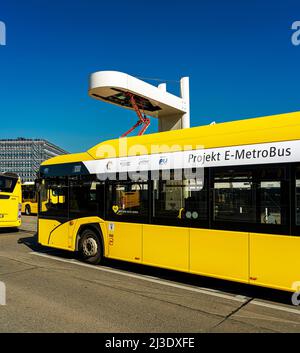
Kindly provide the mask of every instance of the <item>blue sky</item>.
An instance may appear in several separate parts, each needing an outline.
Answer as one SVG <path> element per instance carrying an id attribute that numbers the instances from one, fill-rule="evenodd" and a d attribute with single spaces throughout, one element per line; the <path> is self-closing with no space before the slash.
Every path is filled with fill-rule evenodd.
<path id="1" fill-rule="evenodd" d="M 87 94 L 89 73 L 100 70 L 118 70 L 137 76 L 176 80 L 183 76 L 190 76 L 191 90 L 191 126 L 207 124 L 213 121 L 219 122 L 300 110 L 300 46 L 293 46 L 291 42 L 291 26 L 294 21 L 300 21 L 300 1 L 234 0 L 150 0 L 116 0 L 112 1 L 92 0 L 18 0 L 0 0 L 0 20 L 5 22 L 7 31 L 7 46 L 0 46 L 0 94 L 1 138 L 27 137 L 48 139 L 71 152 L 83 151 L 103 140 L 119 136 L 135 122 L 135 113 L 91 99 Z M 179 84 L 170 81 L 167 88 L 174 93 L 179 94 Z M 155 132 L 158 126 L 154 120 L 148 132 Z"/>

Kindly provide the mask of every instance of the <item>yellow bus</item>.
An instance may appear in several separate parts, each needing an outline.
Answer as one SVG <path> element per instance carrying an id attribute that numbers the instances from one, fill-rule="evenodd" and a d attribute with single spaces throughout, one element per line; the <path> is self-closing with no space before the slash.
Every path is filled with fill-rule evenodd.
<path id="1" fill-rule="evenodd" d="M 12 173 L 0 173 L 0 228 L 17 227 L 21 226 L 21 206 L 22 198 L 21 183 L 20 178 L 16 175 Z"/>
<path id="2" fill-rule="evenodd" d="M 39 207 L 38 238 L 40 245 L 79 252 L 82 258 L 89 263 L 98 264 L 105 257 L 250 284 L 292 291 L 300 276 L 300 112 L 223 123 L 103 142 L 83 153 L 55 157 L 43 163 L 40 168 L 38 186 L 41 197 L 40 205 L 47 199 L 47 207 Z M 53 191 L 64 197 L 55 203 L 47 195 Z"/>
<path id="3" fill-rule="evenodd" d="M 37 194 L 35 184 L 34 182 L 24 182 L 22 185 L 22 213 L 25 213 L 26 215 L 37 214 L 38 210 L 38 205 Z"/>

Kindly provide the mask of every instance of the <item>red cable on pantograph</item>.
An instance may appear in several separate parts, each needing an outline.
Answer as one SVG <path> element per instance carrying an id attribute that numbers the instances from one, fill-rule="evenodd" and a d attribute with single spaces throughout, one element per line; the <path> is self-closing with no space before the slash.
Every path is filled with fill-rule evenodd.
<path id="1" fill-rule="evenodd" d="M 150 119 L 143 115 L 140 110 L 136 102 L 133 94 L 131 93 L 126 93 L 126 95 L 130 98 L 130 102 L 137 115 L 139 120 L 127 131 L 123 134 L 122 133 L 121 137 L 125 137 L 129 134 L 135 129 L 141 125 L 144 125 L 140 131 L 139 130 L 138 136 L 139 136 L 143 135 L 145 131 L 146 131 L 150 124 Z"/>

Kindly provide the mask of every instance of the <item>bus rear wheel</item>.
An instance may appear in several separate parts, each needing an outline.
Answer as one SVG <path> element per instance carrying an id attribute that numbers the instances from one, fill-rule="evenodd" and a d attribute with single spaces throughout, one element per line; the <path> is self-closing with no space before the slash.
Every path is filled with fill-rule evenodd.
<path id="1" fill-rule="evenodd" d="M 80 258 L 84 261 L 91 264 L 99 264 L 102 260 L 102 248 L 100 240 L 98 236 L 94 231 L 90 229 L 87 229 L 82 232 L 79 243 L 79 247 L 78 247 Z"/>
<path id="2" fill-rule="evenodd" d="M 25 210 L 25 214 L 29 216 L 31 213 L 31 209 L 29 205 L 26 205 Z"/>

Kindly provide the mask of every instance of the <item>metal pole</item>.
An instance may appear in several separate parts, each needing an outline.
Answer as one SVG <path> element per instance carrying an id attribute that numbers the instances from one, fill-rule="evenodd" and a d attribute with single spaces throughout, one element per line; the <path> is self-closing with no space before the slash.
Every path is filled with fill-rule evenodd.
<path id="1" fill-rule="evenodd" d="M 182 128 L 189 128 L 190 126 L 190 101 L 189 82 L 189 77 L 184 77 L 180 80 L 181 96 L 181 97 L 186 105 L 186 112 L 182 117 Z"/>

